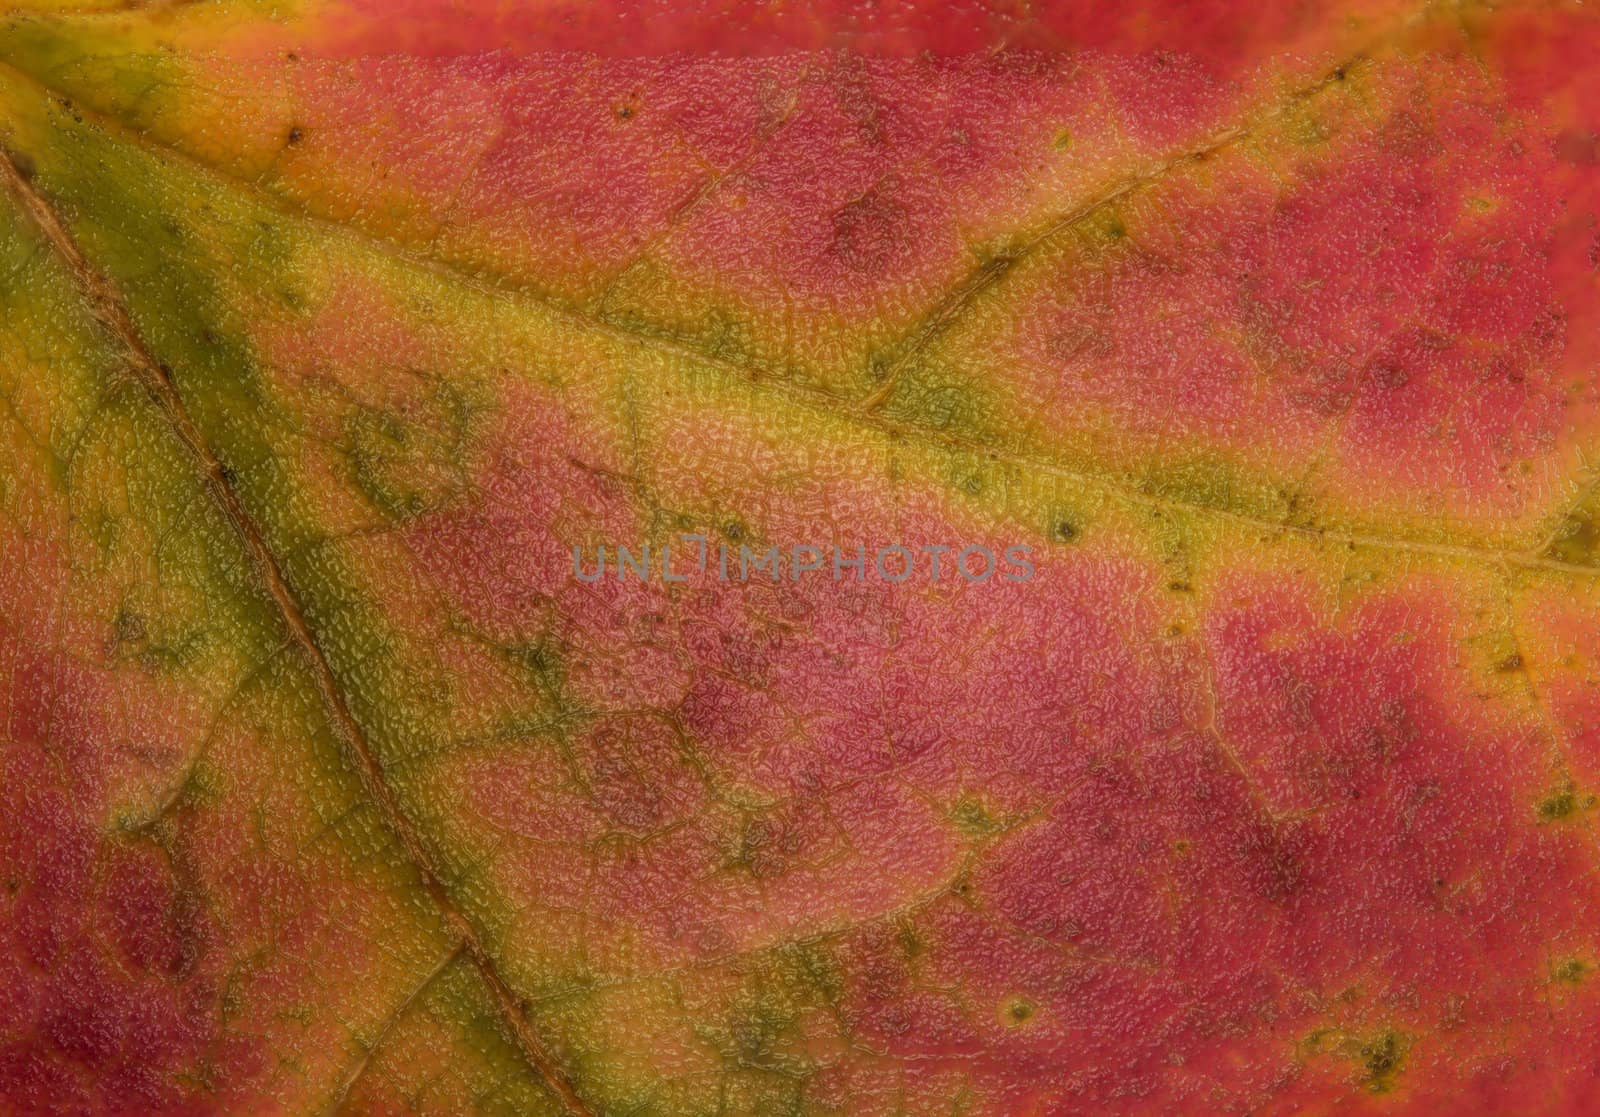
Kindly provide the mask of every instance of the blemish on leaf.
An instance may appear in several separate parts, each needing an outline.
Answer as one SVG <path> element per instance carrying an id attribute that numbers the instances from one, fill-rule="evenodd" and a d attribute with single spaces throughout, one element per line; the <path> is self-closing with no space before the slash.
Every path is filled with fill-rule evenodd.
<path id="1" fill-rule="evenodd" d="M 1025 1025 L 1037 1015 L 1038 1007 L 1033 1001 L 1021 996 L 1011 996 L 1001 1002 L 998 1013 L 1001 1024 L 1009 1028 L 1019 1028 Z"/>
<path id="2" fill-rule="evenodd" d="M 1371 379 L 1377 387 L 1386 391 L 1392 391 L 1403 387 L 1410 381 L 1410 373 L 1399 363 L 1391 360 L 1383 359 L 1374 363 L 1371 369 Z"/>
<path id="3" fill-rule="evenodd" d="M 969 393 L 953 385 L 929 385 L 914 377 L 908 381 L 902 374 L 900 390 L 893 400 L 891 414 L 897 421 L 911 426 L 938 430 L 967 429 L 972 426 L 973 407 Z"/>
<path id="4" fill-rule="evenodd" d="M 1552 823 L 1569 820 L 1577 816 L 1580 811 L 1591 809 L 1597 803 L 1594 794 L 1582 793 L 1572 782 L 1568 781 L 1552 789 L 1537 805 L 1537 814 L 1541 821 Z"/>
<path id="5" fill-rule="evenodd" d="M 346 417 L 344 433 L 347 459 L 353 481 L 370 502 L 391 521 L 402 522 L 444 507 L 467 487 L 464 457 L 475 415 L 456 389 L 439 382 L 389 410 L 357 408 Z"/>
<path id="6" fill-rule="evenodd" d="M 145 640 L 147 633 L 146 623 L 143 614 L 124 605 L 119 608 L 113 622 L 113 631 L 112 644 L 113 648 L 126 644 L 139 643 Z"/>
<path id="7" fill-rule="evenodd" d="M 23 180 L 31 182 L 36 174 L 36 166 L 33 158 L 24 152 L 14 151 L 7 148 L 0 150 L 4 157 L 8 159 L 19 175 Z"/>
<path id="8" fill-rule="evenodd" d="M 1405 1037 L 1394 1031 L 1386 1031 L 1361 1042 L 1357 1052 L 1365 1073 L 1364 1085 L 1373 1093 L 1386 1093 L 1391 1089 L 1404 1061 L 1408 1045 Z"/>
<path id="9" fill-rule="evenodd" d="M 1582 513 L 1567 517 L 1546 552 L 1546 557 L 1575 565 L 1595 565 L 1600 559 L 1600 520 L 1588 514 Z"/>
<path id="10" fill-rule="evenodd" d="M 905 957 L 909 959 L 916 958 L 926 950 L 926 944 L 911 924 L 905 923 L 900 926 L 896 933 L 896 941 Z"/>
<path id="11" fill-rule="evenodd" d="M 964 834 L 973 838 L 985 837 L 1004 829 L 1004 823 L 989 812 L 980 799 L 970 794 L 964 796 L 954 805 L 949 814 L 951 822 Z"/>
<path id="12" fill-rule="evenodd" d="M 1302 1043 L 1303 1049 L 1312 1054 L 1341 1056 L 1355 1064 L 1358 1080 L 1367 1091 L 1378 1094 L 1391 1092 L 1403 1067 L 1410 1045 L 1410 1039 L 1401 1032 L 1390 1029 L 1364 1035 L 1353 1034 L 1330 1028 L 1313 1031 Z M 1352 988 L 1339 996 L 1340 1002 L 1353 1003 L 1360 998 Z"/>
<path id="13" fill-rule="evenodd" d="M 1568 958 L 1558 963 L 1552 967 L 1551 975 L 1554 982 L 1562 984 L 1575 985 L 1579 984 L 1595 969 L 1590 963 L 1578 958 Z"/>
<path id="14" fill-rule="evenodd" d="M 1128 235 L 1127 225 L 1115 208 L 1107 206 L 1088 215 L 1080 224 L 1081 235 L 1087 240 L 1091 247 L 1104 248 L 1116 245 L 1125 240 Z"/>
<path id="15" fill-rule="evenodd" d="M 857 273 L 878 273 L 909 248 L 912 236 L 911 219 L 905 209 L 893 200 L 887 189 L 875 189 L 844 205 L 832 215 L 833 255 L 851 271 Z"/>

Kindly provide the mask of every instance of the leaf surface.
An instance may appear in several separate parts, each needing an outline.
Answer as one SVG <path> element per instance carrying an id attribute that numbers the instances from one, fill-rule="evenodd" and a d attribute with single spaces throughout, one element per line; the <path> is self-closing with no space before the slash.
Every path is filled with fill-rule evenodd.
<path id="1" fill-rule="evenodd" d="M 1600 28 L 1580 5 L 1010 6 L 465 5 L 21 5 L 0 21 L 0 426 L 0 699 L 3 703 L 0 1102 L 17 1113 L 1017 1114 L 1587 1112 L 1599 1103 L 1594 788 L 1600 786 L 1597 214 Z M 685 532 L 726 548 L 1031 547 L 1032 580 L 942 575 L 721 579 L 713 562 L 678 581 L 574 577 L 573 548 L 683 546 Z"/>

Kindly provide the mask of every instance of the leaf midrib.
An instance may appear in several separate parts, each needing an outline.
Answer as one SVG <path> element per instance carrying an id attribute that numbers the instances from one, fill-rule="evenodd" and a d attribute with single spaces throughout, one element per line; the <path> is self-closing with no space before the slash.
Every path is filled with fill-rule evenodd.
<path id="1" fill-rule="evenodd" d="M 600 316 L 500 275 L 485 278 L 449 259 L 422 253 L 364 228 L 333 221 L 282 195 L 242 178 L 96 110 L 74 104 L 74 109 L 111 135 L 210 178 L 277 213 L 333 235 L 354 240 L 397 262 L 487 297 L 530 304 L 573 327 L 727 372 L 791 403 L 870 430 L 1024 469 L 1099 491 L 1133 506 L 1218 519 L 1254 529 L 1371 550 L 1450 557 L 1492 565 L 1600 579 L 1600 569 L 1544 557 L 1544 544 L 1571 512 L 1562 504 L 1528 530 L 1533 542 L 1525 547 L 1500 546 L 1396 532 L 1362 532 L 1294 522 L 1178 497 L 1154 494 L 1113 477 L 1072 468 L 1048 457 L 1005 449 L 928 424 L 884 417 L 879 407 L 881 388 L 863 401 L 851 401 L 825 389 L 786 378 L 759 364 L 709 353 L 695 346 Z M 1030 253 L 1131 190 L 1146 188 L 1211 151 L 1247 141 L 1260 122 L 1251 127 L 1215 133 L 1203 143 L 1150 171 L 1120 181 L 1027 241 L 1018 253 Z M 1003 280 L 1024 256 L 1018 254 L 1003 268 L 980 268 L 934 302 L 932 309 L 888 349 L 903 354 L 894 368 L 948 329 L 982 291 Z M 37 76 L 1 61 L 0 70 L 56 98 L 66 94 Z M 1275 104 L 1281 106 L 1326 86 L 1340 66 L 1315 81 L 1288 93 Z M 1277 111 L 1270 107 L 1260 113 L 1263 121 Z M 1369 55 L 1371 46 L 1353 58 Z"/>

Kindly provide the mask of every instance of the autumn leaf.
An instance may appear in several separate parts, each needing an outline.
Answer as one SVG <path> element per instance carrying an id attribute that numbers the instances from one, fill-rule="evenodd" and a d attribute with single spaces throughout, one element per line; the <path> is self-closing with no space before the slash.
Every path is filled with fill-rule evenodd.
<path id="1" fill-rule="evenodd" d="M 576 1117 L 1180 1114 L 1587 1114 L 1600 1108 L 1600 907 L 1595 824 L 1600 754 L 1600 21 L 1580 3 L 969 3 L 303 0 L 198 4 L 12 1 L 0 21 L 0 794 L 0 1111 L 21 1114 L 489 1113 Z M 618 548 L 654 557 L 644 577 L 620 569 Z"/>

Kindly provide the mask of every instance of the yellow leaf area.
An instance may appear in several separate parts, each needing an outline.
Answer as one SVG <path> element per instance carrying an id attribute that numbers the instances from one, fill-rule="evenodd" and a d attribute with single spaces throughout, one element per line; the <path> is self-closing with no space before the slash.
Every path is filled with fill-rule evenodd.
<path id="1" fill-rule="evenodd" d="M 0 21 L 0 966 L 0 1110 L 24 1114 L 365 1113 L 603 1116 L 1589 1113 L 1600 1105 L 1595 793 L 1600 780 L 1600 498 L 1596 498 L 1600 28 L 1579 6 L 1210 8 L 1043 6 L 948 30 L 922 5 L 869 18 L 823 0 L 762 14 L 746 51 L 727 53 L 704 4 L 655 12 L 663 50 L 619 49 L 644 8 L 404 4 L 21 5 Z M 672 549 L 678 575 L 579 577 L 601 552 Z M 1026 554 L 1029 577 L 967 575 L 959 553 Z M 715 558 L 776 549 L 777 574 L 723 575 Z M 870 556 L 859 568 L 798 570 L 801 549 Z M 872 563 L 885 546 L 915 557 L 903 579 Z"/>

